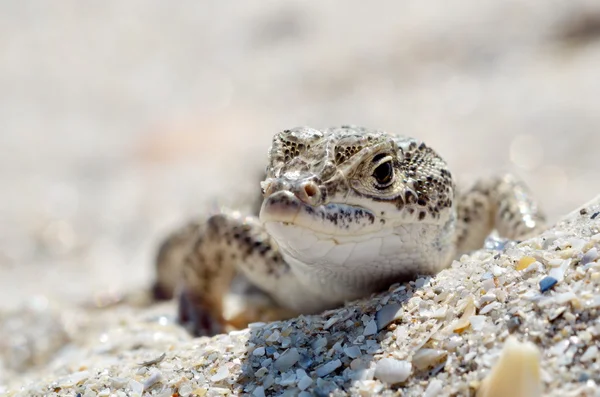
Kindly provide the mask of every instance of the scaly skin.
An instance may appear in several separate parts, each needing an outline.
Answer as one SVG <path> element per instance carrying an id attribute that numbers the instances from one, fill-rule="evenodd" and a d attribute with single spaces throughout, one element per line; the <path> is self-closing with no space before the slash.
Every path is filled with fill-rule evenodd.
<path id="1" fill-rule="evenodd" d="M 265 178 L 261 185 L 264 197 L 259 218 L 224 212 L 210 217 L 207 221 L 192 223 L 166 240 L 161 247 L 157 262 L 158 276 L 154 291 L 158 297 L 171 297 L 180 282 L 180 320 L 189 325 L 196 335 L 208 335 L 224 331 L 223 297 L 236 273 L 240 272 L 290 314 L 315 313 L 381 290 L 396 282 L 410 279 L 419 274 L 434 274 L 447 266 L 459 253 L 481 247 L 486 236 L 495 228 L 504 237 L 516 239 L 530 234 L 543 225 L 543 218 L 523 185 L 511 176 L 482 181 L 463 194 L 459 194 L 446 164 L 435 151 L 415 139 L 357 127 L 346 126 L 321 131 L 305 127 L 287 130 L 274 136 Z"/>

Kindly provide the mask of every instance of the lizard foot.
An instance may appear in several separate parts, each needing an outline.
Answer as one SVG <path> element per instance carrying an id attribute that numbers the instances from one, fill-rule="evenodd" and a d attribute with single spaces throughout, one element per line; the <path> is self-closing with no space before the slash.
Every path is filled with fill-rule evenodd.
<path id="1" fill-rule="evenodd" d="M 194 293 L 184 289 L 179 295 L 178 316 L 178 322 L 184 326 L 190 333 L 197 337 L 202 336 L 211 336 L 225 332 L 224 321 L 223 319 L 214 315 L 207 304 L 200 299 Z"/>

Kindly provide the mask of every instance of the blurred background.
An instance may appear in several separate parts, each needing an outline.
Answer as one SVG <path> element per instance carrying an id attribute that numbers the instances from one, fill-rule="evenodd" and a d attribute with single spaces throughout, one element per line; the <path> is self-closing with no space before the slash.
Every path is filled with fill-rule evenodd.
<path id="1" fill-rule="evenodd" d="M 478 177 L 509 171 L 526 180 L 552 221 L 599 193 L 600 105 L 600 3 L 594 0 L 485 2 L 469 0 L 436 3 L 417 1 L 390 2 L 226 1 L 180 1 L 176 3 L 150 0 L 34 2 L 0 1 L 0 149 L 0 309 L 14 308 L 30 296 L 44 296 L 64 302 L 81 302 L 94 297 L 145 287 L 153 277 L 152 262 L 157 243 L 167 232 L 190 217 L 221 205 L 248 205 L 258 194 L 258 180 L 273 133 L 301 124 L 316 127 L 357 124 L 422 138 L 439 151 L 447 160 L 461 183 L 468 184 Z"/>

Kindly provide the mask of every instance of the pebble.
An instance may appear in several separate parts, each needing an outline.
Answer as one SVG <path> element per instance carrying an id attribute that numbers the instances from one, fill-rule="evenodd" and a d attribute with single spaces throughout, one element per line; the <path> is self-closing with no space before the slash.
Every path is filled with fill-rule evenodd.
<path id="1" fill-rule="evenodd" d="M 264 356 L 265 354 L 265 347 L 261 347 L 263 346 L 256 348 L 252 353 L 252 355 L 257 356 Z"/>
<path id="2" fill-rule="evenodd" d="M 593 345 L 594 346 L 590 346 L 580 358 L 581 363 L 582 362 L 588 362 L 594 360 L 600 360 L 599 351 L 597 346 Z"/>
<path id="3" fill-rule="evenodd" d="M 219 382 L 226 379 L 230 376 L 230 372 L 228 367 L 226 365 L 222 365 L 217 371 L 218 372 L 209 379 L 214 382 Z"/>
<path id="4" fill-rule="evenodd" d="M 327 320 L 323 327 L 324 330 L 327 330 L 332 326 L 339 321 L 339 318 L 335 317 L 333 317 Z"/>
<path id="5" fill-rule="evenodd" d="M 387 327 L 391 323 L 401 317 L 403 313 L 402 306 L 396 302 L 392 304 L 388 304 L 383 307 L 377 311 L 375 318 L 376 323 L 378 332 Z"/>
<path id="6" fill-rule="evenodd" d="M 147 389 L 151 387 L 162 379 L 162 374 L 159 370 L 154 370 L 148 378 L 143 382 L 144 389 Z"/>
<path id="7" fill-rule="evenodd" d="M 262 367 L 254 373 L 255 377 L 259 378 L 264 376 L 269 373 L 269 371 L 265 366 Z"/>
<path id="8" fill-rule="evenodd" d="M 558 281 L 556 278 L 550 276 L 546 276 L 539 282 L 540 290 L 543 293 L 547 291 L 556 285 Z"/>
<path id="9" fill-rule="evenodd" d="M 516 266 L 516 270 L 523 270 L 530 266 L 532 263 L 536 262 L 536 259 L 534 257 L 528 256 L 523 256 L 519 261 Z"/>
<path id="10" fill-rule="evenodd" d="M 290 348 L 285 352 L 276 360 L 274 364 L 275 368 L 281 372 L 285 372 L 298 362 L 301 357 L 297 349 L 295 348 Z"/>
<path id="11" fill-rule="evenodd" d="M 80 371 L 71 374 L 61 380 L 59 380 L 58 384 L 62 387 L 71 387 L 85 380 L 91 376 L 89 375 L 91 375 L 89 371 Z"/>
<path id="12" fill-rule="evenodd" d="M 178 394 L 183 397 L 187 397 L 192 394 L 192 388 L 190 384 L 190 383 L 185 382 L 187 383 L 182 383 L 178 388 Z"/>
<path id="13" fill-rule="evenodd" d="M 482 330 L 487 320 L 487 317 L 483 315 L 474 315 L 476 316 L 471 316 L 469 319 L 471 326 L 474 331 L 478 331 Z"/>
<path id="14" fill-rule="evenodd" d="M 282 386 L 288 386 L 296 384 L 297 380 L 296 374 L 295 373 L 290 371 L 283 374 L 278 384 Z"/>
<path id="15" fill-rule="evenodd" d="M 265 397 L 265 390 L 263 386 L 257 386 L 254 390 L 252 394 L 255 397 Z"/>
<path id="16" fill-rule="evenodd" d="M 301 376 L 300 377 L 297 373 L 298 381 L 297 385 L 300 390 L 306 390 L 313 382 L 311 378 L 305 373 Z"/>
<path id="17" fill-rule="evenodd" d="M 410 362 L 402 360 L 398 360 L 391 358 L 383 358 L 377 362 L 374 377 L 382 381 L 393 385 L 394 384 L 405 382 L 412 372 L 412 366 Z"/>
<path id="18" fill-rule="evenodd" d="M 328 362 L 316 369 L 316 375 L 319 377 L 323 377 L 331 373 L 337 369 L 342 365 L 341 361 L 338 359 Z"/>
<path id="19" fill-rule="evenodd" d="M 426 390 L 425 389 L 424 397 L 438 397 L 442 391 L 443 387 L 443 384 L 441 380 L 437 379 L 434 379 L 430 381 L 428 386 Z"/>
<path id="20" fill-rule="evenodd" d="M 143 384 L 132 379 L 129 382 L 129 386 L 134 394 L 135 393 L 142 395 L 144 388 Z"/>
<path id="21" fill-rule="evenodd" d="M 269 335 L 266 339 L 267 342 L 277 342 L 281 336 L 280 332 L 277 329 L 273 331 L 270 336 Z"/>
<path id="22" fill-rule="evenodd" d="M 594 309 L 600 307 L 600 295 L 596 295 L 590 300 L 586 302 L 586 307 L 589 309 Z"/>
<path id="23" fill-rule="evenodd" d="M 599 256 L 598 251 L 596 247 L 593 247 L 585 253 L 581 260 L 581 265 L 586 265 L 591 262 L 595 261 Z"/>
<path id="24" fill-rule="evenodd" d="M 319 337 L 321 338 L 317 338 L 311 345 L 312 349 L 316 351 L 326 346 L 327 344 L 327 338 L 323 337 Z"/>
<path id="25" fill-rule="evenodd" d="M 375 320 L 372 320 L 367 323 L 363 332 L 364 337 L 365 336 L 368 336 L 376 334 L 378 332 L 378 328 L 377 324 Z"/>
<path id="26" fill-rule="evenodd" d="M 443 350 L 427 348 L 422 348 L 413 355 L 412 360 L 413 365 L 419 370 L 423 370 L 428 368 L 432 368 L 438 364 L 446 358 L 448 353 Z"/>
<path id="27" fill-rule="evenodd" d="M 522 343 L 512 336 L 506 340 L 500 356 L 490 372 L 482 382 L 477 394 L 478 397 L 515 396 L 542 396 L 542 385 L 540 375 L 540 353 L 536 346 L 530 342 Z"/>
<path id="28" fill-rule="evenodd" d="M 480 315 L 484 315 L 492 311 L 492 310 L 500 308 L 502 305 L 502 304 L 496 301 L 490 303 L 484 307 L 479 311 Z M 470 319 L 471 319 L 476 316 L 471 316 Z"/>
<path id="29" fill-rule="evenodd" d="M 548 350 L 549 354 L 556 356 L 559 356 L 563 354 L 569 346 L 570 343 L 569 340 L 563 340 L 558 342 Z"/>
<path id="30" fill-rule="evenodd" d="M 345 348 L 344 349 L 344 353 L 349 357 L 354 359 L 355 358 L 359 357 L 361 354 L 361 350 L 359 347 L 355 346 L 350 346 Z"/>
<path id="31" fill-rule="evenodd" d="M 567 292 L 555 295 L 554 299 L 557 304 L 563 304 L 575 299 L 577 299 L 577 297 L 574 292 L 568 291 L 570 292 Z"/>

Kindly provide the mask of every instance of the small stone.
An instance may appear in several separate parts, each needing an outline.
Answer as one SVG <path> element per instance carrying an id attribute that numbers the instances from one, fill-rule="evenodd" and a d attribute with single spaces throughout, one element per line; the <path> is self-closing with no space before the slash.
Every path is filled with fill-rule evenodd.
<path id="1" fill-rule="evenodd" d="M 585 265 L 596 260 L 599 256 L 598 251 L 596 247 L 593 247 L 585 253 L 581 260 L 581 265 Z"/>
<path id="2" fill-rule="evenodd" d="M 599 354 L 598 356 L 599 351 L 597 346 L 594 345 L 589 347 L 581 357 L 580 360 L 582 362 L 587 362 L 593 360 L 598 360 L 599 358 Z"/>
<path id="3" fill-rule="evenodd" d="M 257 386 L 254 390 L 252 394 L 255 397 L 265 397 L 265 391 L 263 386 Z"/>
<path id="4" fill-rule="evenodd" d="M 429 280 L 425 278 L 419 278 L 414 281 L 415 288 L 419 289 L 424 287 L 425 285 Z"/>
<path id="5" fill-rule="evenodd" d="M 298 380 L 297 385 L 300 390 L 306 390 L 313 382 L 311 378 L 307 375 L 305 371 L 299 369 L 299 370 L 296 371 L 296 376 Z"/>
<path id="6" fill-rule="evenodd" d="M 378 328 L 377 324 L 375 320 L 370 320 L 366 325 L 363 334 L 364 336 L 368 336 L 376 334 L 378 330 Z"/>
<path id="7" fill-rule="evenodd" d="M 452 327 L 454 333 L 461 333 L 467 329 L 470 325 L 469 318 L 476 314 L 476 309 L 475 305 L 471 296 L 469 296 L 463 313 L 457 322 Z"/>
<path id="8" fill-rule="evenodd" d="M 388 325 L 402 316 L 403 312 L 402 305 L 395 303 L 389 304 L 381 308 L 376 314 L 375 318 L 377 326 L 377 330 L 379 331 L 383 329 Z"/>
<path id="9" fill-rule="evenodd" d="M 484 295 L 479 299 L 480 303 L 481 304 L 482 304 L 494 301 L 496 300 L 496 295 L 493 293 L 488 293 Z"/>
<path id="10" fill-rule="evenodd" d="M 262 384 L 265 389 L 269 389 L 275 382 L 275 379 L 273 375 L 270 374 L 266 376 L 263 381 Z"/>
<path id="11" fill-rule="evenodd" d="M 600 307 L 600 295 L 596 295 L 590 300 L 586 302 L 586 306 L 587 308 L 592 309 Z"/>
<path id="12" fill-rule="evenodd" d="M 265 350 L 267 355 L 272 356 L 277 353 L 277 348 L 276 348 L 272 346 L 267 346 Z"/>
<path id="13" fill-rule="evenodd" d="M 264 356 L 265 352 L 265 347 L 262 347 L 262 346 L 255 349 L 252 354 L 255 356 Z"/>
<path id="14" fill-rule="evenodd" d="M 337 359 L 324 364 L 316 369 L 316 375 L 319 377 L 323 377 L 331 373 L 341 366 L 342 365 L 341 360 Z"/>
<path id="15" fill-rule="evenodd" d="M 530 342 L 522 343 L 515 338 L 510 336 L 506 341 L 502 351 L 500 357 L 486 377 L 483 381 L 476 396 L 481 397 L 510 396 L 538 396 L 542 395 L 542 389 L 540 363 L 540 353 L 536 346 Z"/>
<path id="16" fill-rule="evenodd" d="M 312 365 L 314 361 L 312 358 L 307 355 L 302 355 L 298 363 L 301 368 L 307 369 L 312 366 Z"/>
<path id="17" fill-rule="evenodd" d="M 486 316 L 480 315 L 474 315 L 476 316 L 471 316 L 469 319 L 471 326 L 474 331 L 481 331 L 486 322 L 487 318 Z"/>
<path id="18" fill-rule="evenodd" d="M 564 354 L 566 350 L 569 347 L 570 341 L 566 339 L 556 343 L 556 344 L 549 349 L 548 350 L 549 354 L 556 356 L 560 356 Z"/>
<path id="19" fill-rule="evenodd" d="M 267 368 L 266 367 L 262 367 L 254 373 L 255 377 L 259 378 L 264 376 L 269 372 Z"/>
<path id="20" fill-rule="evenodd" d="M 329 318 L 325 324 L 323 325 L 323 329 L 326 330 L 327 330 L 332 326 L 339 321 L 339 318 L 338 318 L 334 316 L 334 317 Z"/>
<path id="21" fill-rule="evenodd" d="M 432 379 L 429 383 L 429 384 L 426 390 L 425 389 L 424 397 L 435 397 L 439 396 L 442 391 L 443 385 L 442 381 L 438 379 Z"/>
<path id="22" fill-rule="evenodd" d="M 184 383 L 180 385 L 178 389 L 178 394 L 183 397 L 186 397 L 192 394 L 192 388 L 190 384 L 191 383 Z"/>
<path id="23" fill-rule="evenodd" d="M 212 382 L 219 382 L 228 378 L 230 374 L 229 369 L 227 366 L 223 365 L 218 369 L 217 373 L 210 378 Z"/>
<path id="24" fill-rule="evenodd" d="M 289 386 L 295 384 L 296 384 L 297 380 L 296 374 L 294 372 L 290 371 L 290 372 L 283 373 L 281 379 L 278 383 L 279 385 L 284 386 Z"/>
<path id="25" fill-rule="evenodd" d="M 558 281 L 563 279 L 564 277 L 565 271 L 566 270 L 561 267 L 556 267 L 558 268 L 552 268 L 548 273 L 548 277 L 550 277 Z"/>
<path id="26" fill-rule="evenodd" d="M 375 377 L 384 382 L 392 385 L 406 381 L 412 372 L 412 366 L 410 362 L 403 360 L 398 360 L 391 358 L 383 358 L 377 362 L 375 369 Z"/>
<path id="27" fill-rule="evenodd" d="M 483 274 L 482 273 L 481 280 L 483 281 L 493 279 L 494 276 L 493 275 L 491 272 L 487 272 Z"/>
<path id="28" fill-rule="evenodd" d="M 344 353 L 349 357 L 353 359 L 359 357 L 361 354 L 361 350 L 359 347 L 355 346 L 351 346 L 344 348 Z"/>
<path id="29" fill-rule="evenodd" d="M 292 366 L 296 364 L 301 357 L 297 349 L 295 348 L 291 348 L 286 351 L 276 360 L 274 364 L 275 368 L 281 372 L 285 372 L 291 368 Z"/>
<path id="30" fill-rule="evenodd" d="M 249 323 L 248 326 L 249 329 L 256 329 L 264 327 L 267 324 L 264 322 L 255 322 L 253 323 Z"/>
<path id="31" fill-rule="evenodd" d="M 522 322 L 520 317 L 516 315 L 512 315 L 507 322 L 507 327 L 509 332 L 512 333 L 518 330 Z"/>
<path id="32" fill-rule="evenodd" d="M 493 274 L 489 273 L 492 275 L 492 278 L 487 279 L 483 280 L 481 284 L 482 288 L 484 291 L 488 291 L 492 290 L 496 287 L 495 284 L 493 277 Z"/>
<path id="33" fill-rule="evenodd" d="M 590 379 L 590 375 L 588 373 L 584 372 L 581 372 L 578 378 L 578 382 L 586 382 Z"/>
<path id="34" fill-rule="evenodd" d="M 160 381 L 162 377 L 162 375 L 160 371 L 154 370 L 151 374 L 144 382 L 144 389 L 147 389 L 151 387 Z"/>
<path id="35" fill-rule="evenodd" d="M 536 259 L 533 257 L 529 256 L 525 256 L 520 259 L 515 268 L 519 271 L 522 270 L 526 269 L 530 265 L 535 262 L 536 262 Z"/>
<path id="36" fill-rule="evenodd" d="M 556 285 L 558 281 L 556 278 L 550 276 L 546 276 L 539 282 L 540 290 L 543 293 L 547 291 Z"/>
<path id="37" fill-rule="evenodd" d="M 480 315 L 484 315 L 492 311 L 493 310 L 500 308 L 502 305 L 502 304 L 496 301 L 487 305 L 480 310 Z M 477 317 L 475 316 L 471 316 L 470 319 L 474 317 Z"/>
<path id="38" fill-rule="evenodd" d="M 140 395 L 143 393 L 144 388 L 143 384 L 132 379 L 129 382 L 129 386 L 134 394 L 135 393 L 136 393 Z"/>
<path id="39" fill-rule="evenodd" d="M 267 342 L 276 342 L 280 339 L 281 335 L 279 331 L 279 330 L 276 329 L 266 339 Z"/>
<path id="40" fill-rule="evenodd" d="M 506 269 L 497 265 L 494 265 L 492 268 L 492 272 L 495 277 L 498 277 L 502 275 L 506 272 Z"/>
<path id="41" fill-rule="evenodd" d="M 323 337 L 321 337 L 317 339 L 311 344 L 312 349 L 316 351 L 326 346 L 327 344 L 327 338 Z"/>
<path id="42" fill-rule="evenodd" d="M 555 302 L 559 304 L 563 304 L 569 302 L 569 301 L 577 299 L 577 297 L 573 292 L 569 291 L 564 293 L 558 294 L 555 297 Z"/>
<path id="43" fill-rule="evenodd" d="M 432 368 L 446 359 L 448 353 L 444 350 L 435 349 L 427 348 L 422 348 L 414 354 L 412 358 L 412 362 L 418 370 L 423 370 L 428 368 Z"/>

